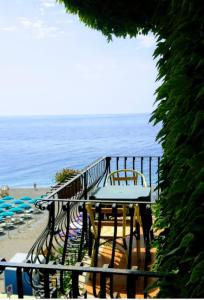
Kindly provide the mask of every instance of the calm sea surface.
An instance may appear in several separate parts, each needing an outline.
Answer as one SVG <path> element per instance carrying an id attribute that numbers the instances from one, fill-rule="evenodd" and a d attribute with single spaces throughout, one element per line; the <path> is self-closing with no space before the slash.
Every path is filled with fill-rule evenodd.
<path id="1" fill-rule="evenodd" d="M 54 183 L 54 176 L 57 171 L 66 167 L 80 169 L 84 167 L 99 157 L 106 155 L 161 155 L 162 151 L 160 146 L 155 141 L 156 135 L 160 127 L 153 127 L 148 121 L 151 115 L 147 114 L 131 114 L 131 115 L 69 116 L 30 117 L 0 117 L 0 186 L 6 184 L 10 186 L 23 187 L 32 186 L 34 182 L 42 186 L 46 186 Z"/>

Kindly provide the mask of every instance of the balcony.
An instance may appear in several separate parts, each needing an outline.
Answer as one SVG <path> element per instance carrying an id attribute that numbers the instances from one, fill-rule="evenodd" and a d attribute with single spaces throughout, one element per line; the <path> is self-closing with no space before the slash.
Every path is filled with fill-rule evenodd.
<path id="1" fill-rule="evenodd" d="M 141 157 L 136 156 L 132 157 L 103 157 L 84 169 L 80 173 L 64 184 L 58 184 L 52 187 L 45 197 L 37 202 L 36 206 L 42 210 L 49 210 L 48 222 L 46 227 L 29 251 L 26 263 L 22 264 L 17 264 L 5 262 L 0 262 L 0 269 L 4 272 L 8 267 L 16 270 L 17 289 L 18 297 L 22 298 L 24 294 L 23 281 L 26 272 L 26 281 L 32 288 L 34 296 L 40 298 L 57 298 L 61 297 L 76 298 L 87 298 L 93 297 L 104 298 L 108 297 L 115 298 L 144 298 L 155 296 L 157 290 L 147 289 L 155 280 L 168 275 L 150 271 L 154 255 L 150 246 L 154 236 L 151 226 L 151 203 L 147 204 L 144 200 L 139 205 L 144 210 L 140 227 L 138 222 L 134 229 L 135 211 L 135 201 L 131 199 L 120 199 L 116 202 L 112 199 L 94 199 L 94 195 L 100 187 L 104 187 L 111 172 L 123 169 L 139 170 L 145 176 L 147 184 L 155 198 L 159 198 L 160 184 L 158 168 L 161 157 Z M 109 229 L 113 231 L 114 238 L 107 242 L 101 242 L 101 225 L 103 221 L 112 224 Z M 124 230 L 124 206 L 126 213 L 129 232 L 120 242 L 116 235 L 119 223 L 123 223 Z M 88 203 L 92 208 L 96 217 L 97 233 L 94 238 L 93 231 L 93 221 L 87 209 Z M 141 186 L 145 183 L 138 178 L 137 186 Z M 120 211 L 123 211 L 123 216 L 117 219 Z M 124 185 L 128 187 L 128 181 L 124 180 Z"/>

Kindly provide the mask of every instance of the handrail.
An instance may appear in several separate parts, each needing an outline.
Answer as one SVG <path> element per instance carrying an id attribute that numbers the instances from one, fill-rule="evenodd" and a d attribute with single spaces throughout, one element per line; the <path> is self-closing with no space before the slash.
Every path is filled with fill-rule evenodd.
<path id="1" fill-rule="evenodd" d="M 60 191 L 65 188 L 73 182 L 79 178 L 86 172 L 90 169 L 97 165 L 97 164 L 102 161 L 107 157 L 102 157 L 100 158 L 94 162 L 83 169 L 81 171 L 79 174 L 77 174 L 67 182 L 66 182 L 62 185 L 59 187 L 48 196 L 48 198 L 51 198 L 52 197 Z M 44 197 L 43 200 L 45 199 Z M 54 199 L 49 199 L 52 200 Z"/>
<path id="2" fill-rule="evenodd" d="M 119 275 L 132 275 L 146 277 L 153 277 L 158 278 L 167 276 L 171 275 L 169 273 L 161 272 L 155 272 L 142 270 L 128 269 L 105 268 L 101 267 L 90 267 L 66 265 L 61 265 L 57 264 L 53 266 L 52 264 L 52 266 L 48 264 L 40 264 L 22 263 L 4 262 L 0 262 L 0 270 L 4 270 L 7 268 L 22 268 L 26 270 L 27 269 L 37 269 L 43 271 L 48 271 L 52 272 L 53 270 L 62 271 L 72 271 L 80 273 L 84 272 L 91 273 L 101 273 Z"/>
<path id="3" fill-rule="evenodd" d="M 109 156 L 105 156 L 108 158 L 110 157 L 111 158 L 118 158 L 116 157 L 121 158 L 126 158 L 124 157 L 129 158 L 134 158 L 132 157 L 138 158 L 142 158 L 140 157 L 147 158 L 151 157 L 154 158 L 159 158 L 162 156 L 158 155 L 113 155 Z"/>
<path id="4" fill-rule="evenodd" d="M 116 200 L 110 199 L 78 199 L 66 198 L 52 199 L 44 198 L 41 200 L 46 201 L 58 202 L 77 203 L 87 203 L 87 200 L 90 203 L 103 203 L 108 204 L 112 203 L 115 204 L 116 202 Z M 117 199 L 117 204 L 135 204 L 138 201 L 133 200 L 125 200 L 119 199 L 118 201 Z M 146 200 L 138 200 L 139 203 L 150 204 L 153 202 Z M 41 201 L 40 199 L 39 201 Z"/>

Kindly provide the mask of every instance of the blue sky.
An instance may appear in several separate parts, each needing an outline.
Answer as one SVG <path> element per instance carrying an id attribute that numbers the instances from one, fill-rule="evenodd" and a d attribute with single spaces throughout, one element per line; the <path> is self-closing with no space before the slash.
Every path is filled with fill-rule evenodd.
<path id="1" fill-rule="evenodd" d="M 152 56 L 155 46 L 155 41 L 153 35 L 141 36 L 136 39 L 116 39 L 112 42 L 108 43 L 106 39 L 101 33 L 84 26 L 77 17 L 66 13 L 64 7 L 53 0 L 0 0 L 0 36 L 1 44 L 0 67 L 0 96 L 1 102 L 0 115 L 44 115 L 124 113 L 135 113 L 152 112 L 155 98 L 154 93 L 156 86 L 155 82 L 157 73 Z"/>

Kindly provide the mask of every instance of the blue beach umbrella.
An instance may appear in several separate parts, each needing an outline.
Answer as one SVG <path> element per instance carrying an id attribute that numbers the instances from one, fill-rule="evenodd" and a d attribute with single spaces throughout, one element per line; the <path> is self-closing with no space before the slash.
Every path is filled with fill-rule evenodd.
<path id="1" fill-rule="evenodd" d="M 32 199 L 28 201 L 28 203 L 33 204 L 35 204 L 37 200 L 36 199 Z"/>
<path id="2" fill-rule="evenodd" d="M 19 213 L 23 212 L 24 208 L 16 207 L 12 208 L 8 211 L 11 212 L 15 213 Z"/>
<path id="3" fill-rule="evenodd" d="M 43 199 L 41 197 L 37 197 L 32 199 L 32 200 L 39 201 Z"/>
<path id="4" fill-rule="evenodd" d="M 26 209 L 30 209 L 31 207 L 32 206 L 26 203 L 24 203 L 18 206 L 20 208 Z"/>
<path id="5" fill-rule="evenodd" d="M 0 209 L 4 208 L 7 209 L 11 208 L 12 206 L 13 205 L 8 203 L 4 203 L 0 205 Z"/>
<path id="6" fill-rule="evenodd" d="M 25 201 L 18 199 L 16 199 L 11 202 L 14 204 L 23 204 L 24 202 Z"/>
<path id="7" fill-rule="evenodd" d="M 0 209 L 0 213 L 4 212 L 5 210 L 1 208 Z"/>
<path id="8" fill-rule="evenodd" d="M 6 212 L 0 213 L 0 217 L 9 217 L 14 215 L 14 213 L 9 211 L 4 211 Z"/>
<path id="9" fill-rule="evenodd" d="M 28 201 L 32 199 L 32 198 L 25 196 L 26 197 L 21 197 L 20 200 Z"/>
<path id="10" fill-rule="evenodd" d="M 5 201 L 1 199 L 0 200 L 0 204 L 4 203 Z"/>
<path id="11" fill-rule="evenodd" d="M 1 199 L 6 200 L 11 200 L 15 198 L 11 196 L 10 196 L 6 196 Z"/>

